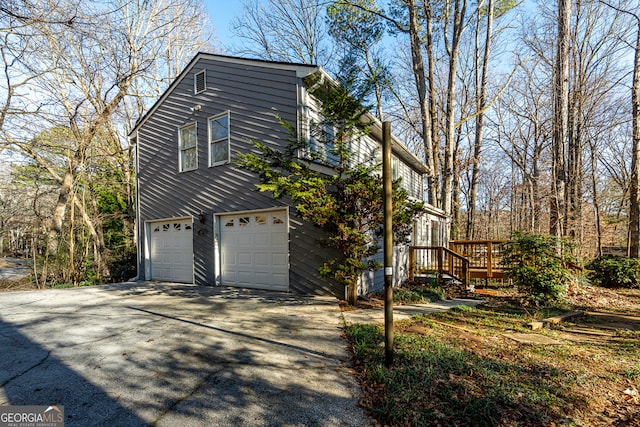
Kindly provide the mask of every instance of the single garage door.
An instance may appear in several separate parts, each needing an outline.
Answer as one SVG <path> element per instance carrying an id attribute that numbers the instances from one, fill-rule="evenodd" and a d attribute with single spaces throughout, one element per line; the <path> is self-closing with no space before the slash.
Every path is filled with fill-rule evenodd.
<path id="1" fill-rule="evenodd" d="M 289 272 L 288 254 L 289 250 L 288 239 L 287 210 L 278 210 L 276 211 L 263 211 L 220 216 L 220 263 L 221 283 L 225 285 L 284 291 L 288 290 Z"/>
<path id="2" fill-rule="evenodd" d="M 149 223 L 149 256 L 151 267 L 151 279 L 156 280 L 187 283 L 193 283 L 193 228 L 191 219 L 176 219 Z"/>

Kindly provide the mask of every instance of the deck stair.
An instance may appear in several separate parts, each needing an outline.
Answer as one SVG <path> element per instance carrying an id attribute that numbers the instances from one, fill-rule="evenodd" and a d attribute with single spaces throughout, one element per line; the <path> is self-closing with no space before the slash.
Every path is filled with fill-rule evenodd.
<path id="1" fill-rule="evenodd" d="M 425 281 L 438 279 L 447 283 L 468 286 L 471 278 L 492 279 L 504 278 L 505 275 L 500 265 L 502 258 L 502 249 L 507 240 L 452 240 L 448 248 L 440 246 L 410 246 L 409 259 L 410 266 L 409 279 L 413 281 Z"/>

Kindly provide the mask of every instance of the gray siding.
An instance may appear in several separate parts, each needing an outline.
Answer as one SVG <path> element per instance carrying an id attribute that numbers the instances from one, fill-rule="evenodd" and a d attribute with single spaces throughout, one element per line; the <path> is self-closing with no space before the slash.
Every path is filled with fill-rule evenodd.
<path id="1" fill-rule="evenodd" d="M 422 246 L 448 246 L 448 242 L 442 231 L 446 228 L 447 220 L 443 214 L 427 211 L 417 218 L 414 224 L 414 233 L 410 238 L 410 243 L 394 245 L 393 250 L 393 283 L 396 287 L 409 279 L 409 246 L 413 245 Z M 361 276 L 359 286 L 359 293 L 364 294 L 384 289 L 384 272 L 382 268 L 374 272 L 366 272 Z M 371 259 L 375 260 L 382 264 L 384 263 L 383 243 L 381 238 L 378 243 L 379 250 Z"/>
<path id="2" fill-rule="evenodd" d="M 259 140 L 273 145 L 284 144 L 289 136 L 275 118 L 275 111 L 284 119 L 295 124 L 297 117 L 297 79 L 295 71 L 257 65 L 244 65 L 219 61 L 206 57 L 200 59 L 155 108 L 138 130 L 139 223 L 155 219 L 194 216 L 194 277 L 197 284 L 214 285 L 213 213 L 282 207 L 284 202 L 273 199 L 269 193 L 260 193 L 255 186 L 257 179 L 253 174 L 238 169 L 234 164 L 237 154 L 252 150 L 249 140 Z M 318 275 L 318 269 L 325 258 L 318 229 L 295 218 L 295 209 L 290 209 L 290 290 L 294 292 L 344 294 L 343 290 Z M 229 110 L 230 114 L 231 163 L 213 167 L 208 166 L 207 118 Z M 198 152 L 198 166 L 196 170 L 180 173 L 178 163 L 178 127 L 193 122 L 197 122 Z M 206 68 L 206 91 L 194 95 L 194 74 Z M 139 227 L 140 255 L 139 273 L 143 276 L 145 271 L 144 258 L 145 227 Z M 206 219 L 203 225 L 197 218 L 202 211 Z M 197 104 L 201 105 L 201 110 L 191 110 Z"/>
<path id="3" fill-rule="evenodd" d="M 399 159 L 399 163 L 398 178 L 401 178 L 401 187 L 407 190 L 409 196 L 419 200 L 424 201 L 424 191 L 422 175 L 417 172 L 401 159 Z"/>
<path id="4" fill-rule="evenodd" d="M 381 174 L 382 160 L 382 142 L 371 135 L 366 135 L 350 143 L 350 149 L 352 157 L 349 160 L 350 166 L 361 164 L 366 164 L 372 166 L 379 165 Z M 401 184 L 402 188 L 406 189 L 409 195 L 414 198 L 423 201 L 424 197 L 423 181 L 422 174 L 417 171 L 409 164 L 394 150 L 393 157 L 399 161 L 398 178 L 402 179 Z M 318 100 L 306 91 L 303 92 L 302 109 L 303 113 L 301 118 L 304 121 L 299 128 L 303 137 L 312 139 L 309 131 L 311 122 L 317 122 L 321 121 L 320 106 Z M 335 166 L 337 163 L 337 158 L 328 155 L 324 160 L 316 159 L 315 162 L 323 163 L 330 166 Z M 318 150 L 323 150 L 319 146 Z"/>

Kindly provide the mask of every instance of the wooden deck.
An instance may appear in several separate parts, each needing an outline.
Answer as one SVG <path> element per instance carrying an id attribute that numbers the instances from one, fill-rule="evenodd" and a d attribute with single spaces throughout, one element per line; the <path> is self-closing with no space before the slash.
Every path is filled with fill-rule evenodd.
<path id="1" fill-rule="evenodd" d="M 410 246 L 409 260 L 410 264 L 409 279 L 413 280 L 420 275 L 429 275 L 439 277 L 446 275 L 452 276 L 466 285 L 471 278 L 482 279 L 502 279 L 507 277 L 501 266 L 504 255 L 504 249 L 509 240 L 455 240 L 450 242 L 449 247 Z M 581 273 L 583 268 L 566 260 L 562 263 L 575 273 Z"/>
<path id="2" fill-rule="evenodd" d="M 502 250 L 504 245 L 509 240 L 457 240 L 450 242 L 449 248 L 422 246 L 411 246 L 409 256 L 410 267 L 409 279 L 413 280 L 420 275 L 431 274 L 441 275 L 446 274 L 453 276 L 466 285 L 471 278 L 490 279 L 498 279 L 506 277 L 500 265 L 503 257 Z"/>

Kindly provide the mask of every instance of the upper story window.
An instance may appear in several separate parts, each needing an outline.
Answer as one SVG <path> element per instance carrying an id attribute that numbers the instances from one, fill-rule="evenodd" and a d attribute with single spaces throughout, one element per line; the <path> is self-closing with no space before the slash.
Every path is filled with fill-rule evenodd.
<path id="1" fill-rule="evenodd" d="M 400 169 L 400 163 L 398 158 L 394 156 L 392 156 L 391 168 L 392 176 L 392 180 L 394 181 L 398 180 L 400 176 L 400 172 L 399 167 Z"/>
<path id="2" fill-rule="evenodd" d="M 226 163 L 228 163 L 230 159 L 230 149 L 229 112 L 209 118 L 208 122 L 209 132 L 209 166 L 214 166 Z"/>
<path id="3" fill-rule="evenodd" d="M 312 124 L 312 129 L 310 133 L 309 147 L 310 153 L 310 157 L 314 160 L 318 161 L 323 164 L 330 166 L 336 166 L 339 162 L 339 157 L 335 151 L 336 128 L 326 123 L 322 123 L 320 124 Z"/>
<path id="4" fill-rule="evenodd" d="M 180 172 L 188 171 L 197 169 L 197 136 L 196 123 L 192 123 L 179 128 L 179 168 Z"/>
<path id="5" fill-rule="evenodd" d="M 336 152 L 335 142 L 337 131 L 335 127 L 324 119 L 321 114 L 315 100 L 310 99 L 310 105 L 306 105 L 302 113 L 302 128 L 303 134 L 307 139 L 308 144 L 306 149 L 301 155 L 307 159 L 327 166 L 337 166 L 339 162 L 339 158 Z"/>
<path id="6" fill-rule="evenodd" d="M 194 93 L 197 94 L 206 90 L 206 70 L 203 70 L 195 74 L 194 79 Z"/>

